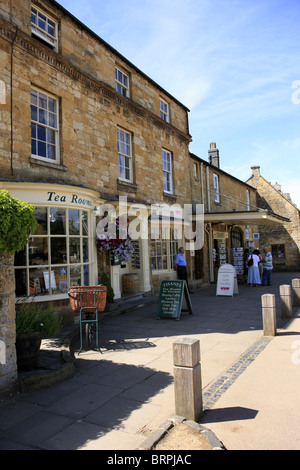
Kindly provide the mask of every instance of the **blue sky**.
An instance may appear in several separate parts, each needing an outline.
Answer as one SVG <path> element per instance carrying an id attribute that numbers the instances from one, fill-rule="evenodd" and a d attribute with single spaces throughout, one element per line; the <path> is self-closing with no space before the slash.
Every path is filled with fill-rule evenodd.
<path id="1" fill-rule="evenodd" d="M 281 183 L 283 192 L 290 192 L 293 202 L 300 208 L 300 0 L 100 0 L 58 0 L 60 4 L 145 73 L 190 109 L 189 124 L 193 140 L 189 150 L 207 161 L 210 142 L 216 142 L 220 152 L 220 167 L 243 181 L 251 177 L 251 165 L 260 165 L 262 175 L 273 184 Z"/>

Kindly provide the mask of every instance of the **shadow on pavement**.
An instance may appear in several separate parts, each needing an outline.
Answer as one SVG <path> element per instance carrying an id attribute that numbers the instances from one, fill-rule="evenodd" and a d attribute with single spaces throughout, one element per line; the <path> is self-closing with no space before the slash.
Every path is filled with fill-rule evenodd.
<path id="1" fill-rule="evenodd" d="M 248 420 L 255 419 L 258 413 L 258 410 L 247 408 L 236 406 L 238 407 L 218 408 L 211 409 L 205 411 L 203 419 L 201 420 L 201 424 L 209 423 L 224 422 L 244 420 Z"/>
<path id="2" fill-rule="evenodd" d="M 146 404 L 156 395 L 173 382 L 173 377 L 167 373 L 154 370 L 148 367 L 117 363 L 109 361 L 87 360 L 79 358 L 81 373 L 68 381 L 40 391 L 23 395 L 21 400 L 13 400 L 0 410 L 0 448 L 5 449 L 14 448 L 15 442 L 33 448 L 38 448 L 54 450 L 75 449 L 81 449 L 113 430 L 121 431 L 120 439 L 128 433 L 137 434 L 145 422 L 145 418 L 149 420 Z M 112 448 L 118 448 L 118 442 L 115 442 Z"/>

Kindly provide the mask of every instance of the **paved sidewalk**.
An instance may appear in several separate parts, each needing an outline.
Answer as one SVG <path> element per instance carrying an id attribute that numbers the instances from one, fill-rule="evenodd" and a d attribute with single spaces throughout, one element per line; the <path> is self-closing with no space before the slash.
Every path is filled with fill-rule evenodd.
<path id="1" fill-rule="evenodd" d="M 156 303 L 145 304 L 134 310 L 117 316 L 106 317 L 100 331 L 102 354 L 95 351 L 83 351 L 76 359 L 78 370 L 74 377 L 54 386 L 38 391 L 20 395 L 0 403 L 0 449 L 36 449 L 133 450 L 139 448 L 147 438 L 151 437 L 159 426 L 175 414 L 174 401 L 172 344 L 177 338 L 189 336 L 200 340 L 203 393 L 205 413 L 200 423 L 212 430 L 228 449 L 300 448 L 300 417 L 298 403 L 300 384 L 300 320 L 298 309 L 293 309 L 294 319 L 285 325 L 280 319 L 279 284 L 291 284 L 291 279 L 299 277 L 298 273 L 273 273 L 273 287 L 257 287 L 239 286 L 239 296 L 229 297 L 215 297 L 216 286 L 197 290 L 191 297 L 195 315 L 183 312 L 179 321 L 172 319 L 156 319 Z M 275 293 L 278 317 L 278 336 L 272 339 L 263 337 L 261 307 L 261 297 L 262 293 Z"/>

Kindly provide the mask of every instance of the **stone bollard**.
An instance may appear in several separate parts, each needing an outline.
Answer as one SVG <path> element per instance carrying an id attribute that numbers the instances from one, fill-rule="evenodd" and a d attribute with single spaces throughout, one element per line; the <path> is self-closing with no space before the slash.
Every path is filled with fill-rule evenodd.
<path id="1" fill-rule="evenodd" d="M 289 285 L 281 285 L 280 288 L 281 308 L 281 318 L 284 319 L 288 319 L 292 317 L 292 305 L 291 290 L 291 286 Z"/>
<path id="2" fill-rule="evenodd" d="M 200 345 L 199 340 L 192 338 L 182 338 L 173 343 L 174 384 L 175 396 L 175 410 L 176 414 L 190 420 L 198 421 L 201 417 L 203 413 L 202 388 L 200 357 Z"/>
<path id="3" fill-rule="evenodd" d="M 293 279 L 292 282 L 293 300 L 293 305 L 296 306 L 300 306 L 300 279 Z"/>
<path id="4" fill-rule="evenodd" d="M 275 294 L 265 294 L 261 296 L 262 304 L 262 308 L 263 326 L 264 336 L 276 336 L 277 332 L 276 317 L 276 309 Z"/>

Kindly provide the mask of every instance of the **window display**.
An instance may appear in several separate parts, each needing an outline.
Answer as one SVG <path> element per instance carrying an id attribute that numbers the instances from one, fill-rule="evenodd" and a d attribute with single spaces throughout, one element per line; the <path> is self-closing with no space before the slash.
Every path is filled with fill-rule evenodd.
<path id="1" fill-rule="evenodd" d="M 86 210 L 51 207 L 36 207 L 34 213 L 38 226 L 34 234 L 30 237 L 26 246 L 21 252 L 16 253 L 15 258 L 16 292 L 16 296 L 20 297 L 33 295 L 37 296 L 62 294 L 68 292 L 68 286 L 79 285 L 89 285 L 90 261 L 89 249 L 92 239 L 89 233 L 89 214 Z"/>

